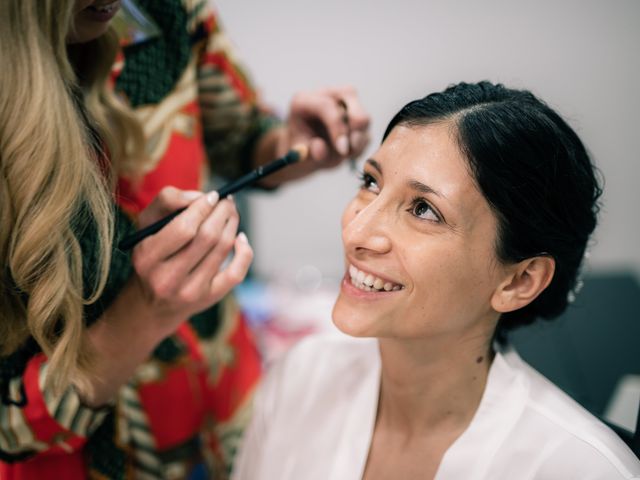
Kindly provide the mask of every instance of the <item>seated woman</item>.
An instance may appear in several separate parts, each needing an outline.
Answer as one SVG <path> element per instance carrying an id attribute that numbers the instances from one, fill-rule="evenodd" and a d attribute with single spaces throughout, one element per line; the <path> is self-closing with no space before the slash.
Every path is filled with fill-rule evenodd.
<path id="1" fill-rule="evenodd" d="M 540 318 L 551 319 L 566 310 L 590 235 L 595 228 L 600 190 L 591 161 L 578 136 L 554 111 L 530 93 L 484 82 L 477 84 L 459 84 L 407 104 L 390 122 L 380 149 L 365 164 L 360 191 L 346 209 L 342 222 L 346 272 L 333 313 L 333 321 L 346 336 L 316 337 L 302 342 L 271 370 L 256 399 L 255 412 L 234 473 L 236 480 L 421 479 L 627 479 L 640 477 L 640 462 L 613 432 L 527 364 L 504 341 L 506 331 Z"/>

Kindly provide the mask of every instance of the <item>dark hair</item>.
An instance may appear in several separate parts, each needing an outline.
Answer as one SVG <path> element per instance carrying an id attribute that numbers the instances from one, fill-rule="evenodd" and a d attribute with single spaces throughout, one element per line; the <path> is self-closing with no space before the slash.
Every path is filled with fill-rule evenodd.
<path id="1" fill-rule="evenodd" d="M 549 255 L 555 259 L 555 273 L 550 285 L 530 304 L 518 310 L 503 314 L 498 324 L 497 337 L 503 337 L 507 330 L 533 322 L 537 318 L 551 319 L 562 313 L 568 305 L 568 297 L 575 287 L 579 270 L 589 238 L 597 223 L 598 200 L 602 192 L 595 169 L 583 144 L 571 127 L 552 109 L 528 91 L 511 89 L 484 81 L 476 84 L 461 83 L 407 104 L 392 119 L 383 135 L 383 141 L 396 125 L 419 126 L 441 121 L 451 121 L 457 128 L 457 141 L 469 164 L 472 175 L 498 219 L 497 256 L 502 262 L 516 262 L 539 255 Z"/>

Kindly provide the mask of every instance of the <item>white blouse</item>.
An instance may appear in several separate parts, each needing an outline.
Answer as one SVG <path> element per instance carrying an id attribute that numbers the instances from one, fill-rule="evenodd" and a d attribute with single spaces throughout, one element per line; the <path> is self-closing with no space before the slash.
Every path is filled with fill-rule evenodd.
<path id="1" fill-rule="evenodd" d="M 377 407 L 381 368 L 377 339 L 361 339 L 332 335 L 308 337 L 299 343 L 279 362 L 271 368 L 256 396 L 252 422 L 242 443 L 232 480 L 354 480 L 362 478 L 372 437 Z M 495 356 L 480 405 L 470 425 L 444 454 L 435 480 L 468 480 L 475 479 L 498 480 L 597 480 L 640 479 L 640 462 L 616 434 L 521 359 L 512 348 Z"/>

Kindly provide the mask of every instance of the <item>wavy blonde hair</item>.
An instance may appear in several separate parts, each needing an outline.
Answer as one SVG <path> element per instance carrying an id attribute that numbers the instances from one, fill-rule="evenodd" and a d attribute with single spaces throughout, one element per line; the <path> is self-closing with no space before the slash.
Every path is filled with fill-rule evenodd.
<path id="1" fill-rule="evenodd" d="M 58 392 L 72 381 L 82 388 L 83 373 L 90 363 L 90 353 L 81 340 L 84 327 L 83 306 L 96 300 L 104 288 L 108 273 L 113 235 L 113 179 L 120 170 L 135 170 L 136 159 L 142 162 L 143 134 L 132 113 L 116 99 L 107 87 L 107 80 L 117 49 L 117 39 L 110 33 L 86 45 L 68 49 L 66 39 L 73 22 L 74 0 L 12 0 L 0 2 L 0 55 L 4 70 L 0 78 L 0 257 L 3 266 L 0 296 L 0 354 L 9 355 L 21 347 L 30 336 L 34 337 L 50 361 L 48 381 Z M 86 290 L 83 284 L 82 251 L 73 226 L 91 220 L 97 229 L 96 283 Z M 68 53 L 73 51 L 74 57 L 75 72 Z M 104 161 L 104 151 L 108 151 L 110 162 Z M 92 291 L 86 299 L 84 291 Z"/>

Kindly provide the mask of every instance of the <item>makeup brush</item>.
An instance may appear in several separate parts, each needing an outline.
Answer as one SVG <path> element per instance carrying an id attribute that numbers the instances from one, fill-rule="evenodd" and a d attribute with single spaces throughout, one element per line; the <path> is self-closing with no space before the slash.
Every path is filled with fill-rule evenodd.
<path id="1" fill-rule="evenodd" d="M 308 148 L 305 144 L 293 148 L 284 156 L 258 168 L 225 185 L 218 190 L 220 200 L 283 168 L 288 165 L 301 161 L 306 161 L 308 154 Z M 186 209 L 186 206 L 174 212 L 154 223 L 121 240 L 117 247 L 122 250 L 128 250 L 147 237 L 156 233 L 178 215 Z"/>

